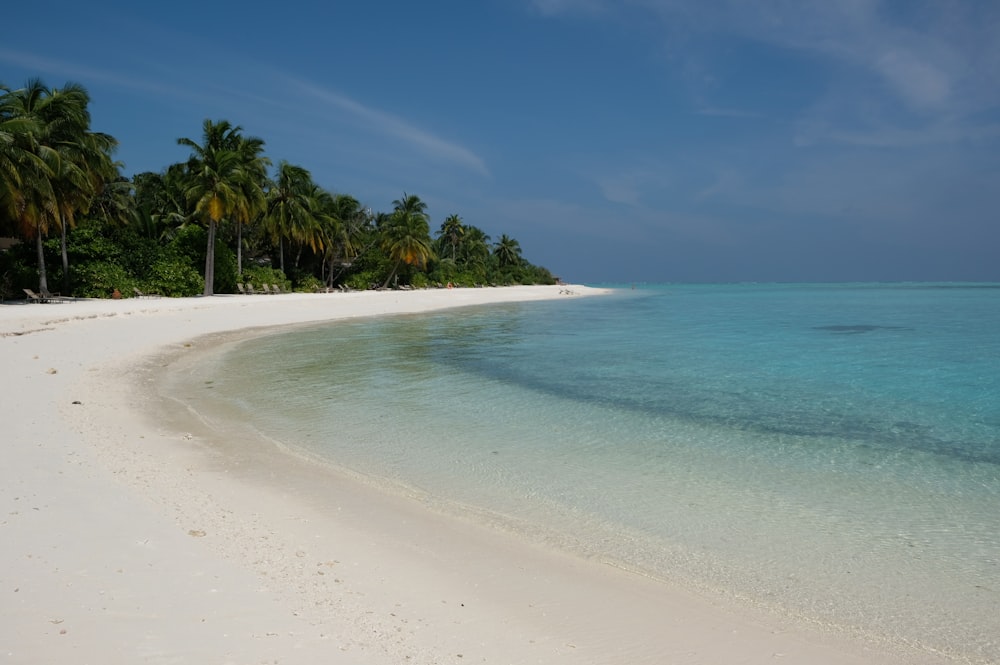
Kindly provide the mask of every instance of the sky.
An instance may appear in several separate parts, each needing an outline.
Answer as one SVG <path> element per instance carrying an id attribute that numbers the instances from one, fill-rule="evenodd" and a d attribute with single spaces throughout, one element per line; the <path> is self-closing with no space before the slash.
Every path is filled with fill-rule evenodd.
<path id="1" fill-rule="evenodd" d="M 0 53 L 0 82 L 15 89 L 36 76 L 52 87 L 78 82 L 91 93 L 92 129 L 116 136 L 125 174 L 160 170 L 189 156 L 177 138 L 200 139 L 204 119 L 225 119 L 264 140 L 267 157 L 303 166 L 330 192 L 350 194 L 375 211 L 386 211 L 406 192 L 426 201 L 433 231 L 452 213 L 497 239 L 503 232 L 519 241 L 525 257 L 568 281 L 584 283 L 782 281 L 1000 281 L 1000 3 L 993 0 L 760 0 L 392 0 L 139 2 L 36 0 L 5 7 Z"/>

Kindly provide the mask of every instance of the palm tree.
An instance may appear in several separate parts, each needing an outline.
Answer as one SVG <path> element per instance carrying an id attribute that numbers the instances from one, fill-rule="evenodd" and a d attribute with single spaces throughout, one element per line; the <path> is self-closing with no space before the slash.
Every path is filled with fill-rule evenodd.
<path id="1" fill-rule="evenodd" d="M 24 191 L 25 179 L 37 170 L 45 171 L 45 164 L 36 153 L 31 137 L 36 136 L 40 130 L 37 119 L 19 112 L 17 101 L 6 86 L 0 85 L 0 90 L 3 94 L 0 98 L 0 209 L 9 219 L 15 219 L 18 211 L 24 203 Z"/>
<path id="2" fill-rule="evenodd" d="M 138 212 L 136 206 L 135 189 L 131 180 L 120 175 L 113 180 L 106 182 L 102 190 L 92 203 L 90 212 L 91 216 L 113 225 L 124 225 L 136 221 Z"/>
<path id="3" fill-rule="evenodd" d="M 92 204 L 103 192 L 107 184 L 120 178 L 120 163 L 112 161 L 111 156 L 119 143 L 110 135 L 84 130 L 77 140 L 61 146 L 65 156 L 64 164 L 72 164 L 75 168 L 67 169 L 69 177 L 65 180 L 59 179 L 55 184 L 61 196 L 60 245 L 63 273 L 63 291 L 68 293 L 70 282 L 67 237 L 68 228 L 75 225 L 75 212 L 88 212 Z M 77 184 L 78 177 L 86 180 L 82 187 Z"/>
<path id="4" fill-rule="evenodd" d="M 302 167 L 291 164 L 283 160 L 279 164 L 276 178 L 271 182 L 266 195 L 266 209 L 264 215 L 264 221 L 273 241 L 278 243 L 280 269 L 285 271 L 284 254 L 284 242 L 285 238 L 307 243 L 314 247 L 322 246 L 321 227 L 315 211 L 318 205 L 316 188 L 309 171 Z"/>
<path id="5" fill-rule="evenodd" d="M 487 265 L 490 254 L 490 237 L 478 227 L 471 225 L 466 225 L 464 236 L 460 250 L 459 263 L 466 269 L 474 272 L 484 279 L 487 277 Z"/>
<path id="6" fill-rule="evenodd" d="M 237 226 L 237 267 L 238 275 L 242 276 L 242 251 L 243 227 L 265 212 L 267 205 L 265 190 L 265 184 L 267 180 L 267 168 L 271 163 L 270 159 L 262 155 L 264 140 L 254 137 L 245 138 L 240 137 L 236 150 L 242 163 L 241 168 L 244 176 L 240 181 L 241 196 L 233 212 L 233 220 Z"/>
<path id="7" fill-rule="evenodd" d="M 501 268 L 508 266 L 515 266 L 520 264 L 521 260 L 521 249 L 517 240 L 509 237 L 503 233 L 494 247 L 493 253 L 496 257 Z"/>
<path id="8" fill-rule="evenodd" d="M 429 232 L 429 219 L 426 213 L 426 204 L 414 195 L 408 195 L 404 193 L 403 198 L 393 202 L 394 210 L 382 232 L 381 245 L 394 265 L 382 288 L 387 287 L 403 264 L 421 267 L 434 257 Z"/>
<path id="9" fill-rule="evenodd" d="M 207 119 L 203 126 L 203 136 L 201 145 L 188 138 L 178 138 L 178 144 L 191 148 L 192 153 L 186 166 L 185 199 L 194 212 L 208 227 L 206 254 L 204 296 L 214 295 L 214 281 L 216 229 L 219 222 L 229 218 L 239 218 L 247 214 L 251 207 L 247 197 L 248 183 L 258 175 L 255 162 L 249 159 L 250 153 L 256 155 L 263 142 L 253 138 L 254 150 L 247 148 L 241 135 L 242 127 L 232 125 L 226 119 L 215 123 Z"/>
<path id="10" fill-rule="evenodd" d="M 322 255 L 321 277 L 328 286 L 332 286 L 341 273 L 352 265 L 354 260 L 365 250 L 359 249 L 370 234 L 369 215 L 363 210 L 359 201 L 353 197 L 345 194 L 334 195 L 316 186 L 317 192 L 314 196 L 316 216 L 320 224 L 322 235 Z"/>
<path id="11" fill-rule="evenodd" d="M 48 290 L 43 244 L 44 237 L 54 225 L 60 227 L 64 233 L 68 225 L 73 225 L 77 212 L 86 211 L 106 180 L 118 172 L 109 157 L 117 143 L 111 136 L 90 132 L 89 95 L 81 85 L 69 83 L 62 89 L 49 89 L 37 78 L 18 90 L 3 89 L 5 93 L 0 99 L 0 169 L 6 176 L 0 190 L 0 200 L 8 215 L 17 222 L 25 236 L 34 238 L 38 256 L 39 290 L 45 294 Z M 68 272 L 68 262 L 63 239 L 64 274 Z"/>
<path id="12" fill-rule="evenodd" d="M 452 259 L 456 260 L 457 250 L 465 233 L 465 228 L 460 217 L 456 214 L 452 214 L 447 217 L 442 224 L 439 231 L 439 236 L 442 240 L 446 239 L 451 246 L 452 252 Z"/>
<path id="13" fill-rule="evenodd" d="M 132 183 L 135 194 L 136 219 L 146 236 L 152 239 L 169 239 L 175 229 L 187 222 L 186 205 L 182 180 L 186 177 L 185 164 L 174 164 L 162 173 L 146 172 L 134 175 Z"/>
<path id="14" fill-rule="evenodd" d="M 47 166 L 38 154 L 35 138 L 41 131 L 37 117 L 24 114 L 19 101 L 6 86 L 0 86 L 4 94 L 0 98 L 0 212 L 3 218 L 15 221 L 20 221 L 31 190 L 33 178 L 48 173 Z"/>
<path id="15" fill-rule="evenodd" d="M 338 234 L 332 238 L 335 242 L 331 249 L 340 258 L 347 261 L 357 257 L 359 249 L 365 238 L 370 227 L 369 211 L 363 209 L 360 202 L 352 196 L 344 194 L 333 195 L 331 206 L 331 214 L 339 223 L 337 227 Z"/>

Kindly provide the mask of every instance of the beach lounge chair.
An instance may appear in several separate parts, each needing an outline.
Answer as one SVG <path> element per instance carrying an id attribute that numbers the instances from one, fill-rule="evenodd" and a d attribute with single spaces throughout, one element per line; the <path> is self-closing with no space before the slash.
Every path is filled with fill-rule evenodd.
<path id="1" fill-rule="evenodd" d="M 25 288 L 23 290 L 27 297 L 29 303 L 43 303 L 48 301 L 42 296 L 41 296 L 30 289 Z"/>
<path id="2" fill-rule="evenodd" d="M 286 293 L 276 284 L 272 284 L 271 287 L 272 293 L 277 294 L 281 294 Z"/>
<path id="3" fill-rule="evenodd" d="M 30 289 L 25 288 L 23 290 L 27 297 L 29 302 L 41 303 L 62 302 L 66 300 L 57 293 L 54 294 L 43 289 L 41 294 L 35 292 Z"/>
<path id="4" fill-rule="evenodd" d="M 245 292 L 249 295 L 255 295 L 256 293 L 251 283 L 246 283 L 245 288 Z"/>
<path id="5" fill-rule="evenodd" d="M 50 292 L 46 289 L 41 289 L 41 294 L 44 299 L 49 302 L 61 302 L 67 300 L 58 293 L 54 293 Z"/>
<path id="6" fill-rule="evenodd" d="M 272 294 L 272 293 L 267 283 L 263 283 L 261 286 L 261 292 L 268 295 Z"/>
<path id="7" fill-rule="evenodd" d="M 141 298 L 157 298 L 161 297 L 160 294 L 150 293 L 145 293 L 135 287 L 132 287 L 136 297 Z"/>
<path id="8" fill-rule="evenodd" d="M 247 292 L 244 285 L 241 283 L 237 283 L 237 288 L 240 294 L 247 295 Z"/>

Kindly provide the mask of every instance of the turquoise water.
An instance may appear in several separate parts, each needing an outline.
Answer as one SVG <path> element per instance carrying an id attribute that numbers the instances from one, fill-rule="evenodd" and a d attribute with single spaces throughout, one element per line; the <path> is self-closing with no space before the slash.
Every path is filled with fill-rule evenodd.
<path id="1" fill-rule="evenodd" d="M 974 661 L 1000 662 L 1000 286 L 996 285 L 774 285 L 648 286 L 599 297 L 460 309 L 448 312 L 331 324 L 256 338 L 233 347 L 188 380 L 192 386 L 212 382 L 199 408 L 226 410 L 270 437 L 380 481 L 408 489 L 439 510 L 461 512 L 574 552 L 849 632 Z"/>

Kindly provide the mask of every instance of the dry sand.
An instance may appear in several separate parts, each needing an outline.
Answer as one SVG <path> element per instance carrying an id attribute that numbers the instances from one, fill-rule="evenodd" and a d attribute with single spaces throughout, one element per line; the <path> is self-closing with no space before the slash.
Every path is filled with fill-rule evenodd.
<path id="1" fill-rule="evenodd" d="M 414 497 L 389 494 L 278 451 L 211 445 L 212 428 L 180 433 L 150 419 L 146 392 L 135 387 L 160 350 L 198 349 L 205 334 L 256 327 L 429 310 L 471 304 L 584 296 L 600 291 L 576 286 L 104 301 L 0 306 L 0 364 L 2 368 L 0 504 L 0 659 L 5 663 L 242 663 L 607 663 L 746 664 L 778 662 L 841 665 L 941 662 L 929 654 L 892 654 L 851 639 L 703 597 L 681 588 L 524 542 L 471 521 L 436 514 Z"/>

